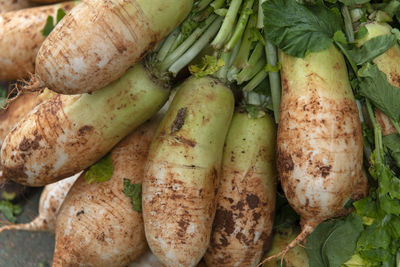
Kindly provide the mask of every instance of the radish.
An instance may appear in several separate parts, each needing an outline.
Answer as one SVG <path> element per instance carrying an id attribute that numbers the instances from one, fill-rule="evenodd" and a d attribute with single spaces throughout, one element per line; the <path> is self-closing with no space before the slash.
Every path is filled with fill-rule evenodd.
<path id="1" fill-rule="evenodd" d="M 36 7 L 0 14 L 0 81 L 9 81 L 26 78 L 35 71 L 35 59 L 38 51 L 45 38 L 41 32 L 44 27 L 49 16 L 55 17 L 59 9 L 69 11 L 75 4 L 75 2 L 68 2 L 60 4 L 56 4 L 48 6 Z"/>
<path id="2" fill-rule="evenodd" d="M 281 70 L 283 91 L 277 141 L 277 155 L 278 171 L 282 187 L 291 206 L 301 217 L 302 231 L 283 251 L 267 258 L 264 262 L 280 255 L 284 255 L 308 236 L 318 224 L 325 220 L 339 215 L 350 198 L 361 175 L 363 148 L 361 129 L 361 125 L 356 105 L 347 74 L 346 64 L 342 56 L 332 44 L 329 49 L 308 54 L 304 59 L 292 57 L 280 51 L 279 55 L 282 66 Z"/>
<path id="3" fill-rule="evenodd" d="M 191 77 L 180 86 L 166 114 L 157 131 L 150 149 L 143 185 L 143 215 L 145 226 L 146 238 L 152 251 L 165 266 L 195 266 L 201 259 L 209 243 L 211 231 L 211 227 L 215 212 L 215 200 L 219 178 L 221 160 L 224 141 L 232 115 L 234 102 L 233 96 L 230 90 L 216 79 L 206 77 L 198 79 Z"/>
<path id="4" fill-rule="evenodd" d="M 191 18 L 197 22 L 198 28 L 194 27 L 191 33 L 180 39 L 177 46 L 171 47 L 180 35 L 181 28 L 176 30 L 165 42 L 157 54 L 150 55 L 146 60 L 133 66 L 123 77 L 106 87 L 91 94 L 75 95 L 58 95 L 40 105 L 13 130 L 7 137 L 3 145 L 1 155 L 4 176 L 19 183 L 35 186 L 41 186 L 69 176 L 88 167 L 104 156 L 114 145 L 157 112 L 167 99 L 169 94 L 170 82 L 168 74 L 171 65 L 176 73 L 188 64 L 204 47 L 209 39 L 213 37 L 218 29 L 221 22 L 214 14 L 204 19 L 203 13 L 207 13 L 207 9 L 192 11 L 201 19 Z M 161 69 L 161 64 L 165 69 Z"/>
<path id="5" fill-rule="evenodd" d="M 236 112 L 233 117 L 231 125 L 225 143 L 222 167 L 221 184 L 218 192 L 216 213 L 210 245 L 205 255 L 205 259 L 208 266 L 256 266 L 259 262 L 269 244 L 274 220 L 277 176 L 275 165 L 276 132 L 274 123 L 269 116 L 258 118 L 249 118 L 248 112 Z"/>
<path id="6" fill-rule="evenodd" d="M 400 88 L 400 46 L 396 43 L 394 46 L 381 55 L 372 60 L 377 66 L 379 70 L 386 74 L 387 80 L 390 84 L 399 88 Z M 365 25 L 365 26 L 368 31 L 367 35 L 363 38 L 357 41 L 357 45 L 361 46 L 367 41 L 375 37 L 382 35 L 391 34 L 392 29 L 387 23 L 371 22 Z M 381 126 L 383 135 L 389 135 L 398 132 L 388 117 L 378 109 L 376 111 L 376 119 Z"/>
<path id="7" fill-rule="evenodd" d="M 47 185 L 43 190 L 40 198 L 39 207 L 39 215 L 32 221 L 28 223 L 24 224 L 7 225 L 0 228 L 0 233 L 7 230 L 15 230 L 38 231 L 45 231 L 54 232 L 56 219 L 60 208 L 68 192 L 80 174 L 77 174 L 73 176 L 52 184 Z"/>
<path id="8" fill-rule="evenodd" d="M 146 1 L 142 0 L 128 1 L 119 0 L 115 1 L 107 0 L 102 1 L 88 0 L 80 3 L 61 21 L 44 42 L 37 55 L 35 68 L 36 78 L 34 82 L 63 94 L 74 94 L 91 92 L 100 89 L 121 77 L 126 72 L 128 68 L 141 60 L 147 52 L 153 48 L 187 16 L 193 4 L 193 0 L 158 0 Z"/>
<path id="9" fill-rule="evenodd" d="M 150 144 L 159 120 L 155 119 L 142 126 L 118 144 L 112 151 L 110 155 L 114 170 L 110 180 L 101 183 L 95 182 L 88 184 L 85 180 L 85 175 L 81 176 L 70 190 L 60 210 L 56 224 L 56 238 L 55 251 L 53 259 L 53 267 L 60 266 L 76 266 L 80 265 L 91 266 L 125 266 L 139 257 L 146 251 L 147 247 L 141 213 L 133 209 L 130 198 L 124 194 L 126 180 L 133 184 L 142 184 L 144 167 Z M 140 198 L 136 201 L 140 203 Z"/>
<path id="10" fill-rule="evenodd" d="M 0 13 L 2 13 L 15 10 L 26 8 L 33 6 L 33 4 L 28 0 L 0 0 Z"/>

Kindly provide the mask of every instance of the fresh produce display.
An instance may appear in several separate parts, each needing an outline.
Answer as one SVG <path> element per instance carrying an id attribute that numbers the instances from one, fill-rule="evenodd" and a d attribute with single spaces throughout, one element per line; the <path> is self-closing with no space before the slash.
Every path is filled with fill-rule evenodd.
<path id="1" fill-rule="evenodd" d="M 6 191 L 0 196 L 0 217 L 14 223 L 0 221 L 0 245 L 12 229 L 45 230 L 56 233 L 53 266 L 165 266 L 170 267 L 217 266 L 394 267 L 400 266 L 400 96 L 400 0 L 185 0 L 181 1 L 137 0 L 90 0 L 75 2 L 32 0 L 28 9 L 0 1 L 0 81 L 9 83 L 0 87 L 0 182 L 12 181 L 34 187 L 44 186 L 38 217 L 30 223 L 17 225 L 22 204 Z M 84 171 L 74 184 L 66 177 Z"/>

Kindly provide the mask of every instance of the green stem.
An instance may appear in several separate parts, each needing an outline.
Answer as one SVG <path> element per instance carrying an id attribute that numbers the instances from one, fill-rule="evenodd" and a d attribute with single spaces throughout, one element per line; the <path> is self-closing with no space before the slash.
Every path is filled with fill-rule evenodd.
<path id="1" fill-rule="evenodd" d="M 281 85 L 280 76 L 279 72 L 269 72 L 269 79 L 271 91 L 272 104 L 274 113 L 275 122 L 278 123 L 279 121 L 280 108 L 281 100 Z M 265 37 L 266 43 L 265 49 L 267 58 L 267 63 L 272 66 L 278 66 L 277 49 L 270 41 L 268 41 Z"/>
<path id="2" fill-rule="evenodd" d="M 353 28 L 351 16 L 347 6 L 345 4 L 342 9 L 342 12 L 345 24 L 345 30 L 347 38 L 350 43 L 354 43 L 355 39 L 354 38 L 354 30 Z"/>
<path id="3" fill-rule="evenodd" d="M 179 28 L 177 28 L 168 36 L 162 46 L 157 55 L 157 59 L 159 62 L 163 61 L 169 52 L 179 33 Z"/>
<path id="4" fill-rule="evenodd" d="M 204 9 L 208 6 L 209 6 L 212 1 L 213 0 L 201 0 L 198 4 L 196 8 L 197 11 L 200 11 Z"/>
<path id="5" fill-rule="evenodd" d="M 234 26 L 235 21 L 240 7 L 242 3 L 242 0 L 232 0 L 229 8 L 222 25 L 217 35 L 213 41 L 211 45 L 217 50 L 221 49 L 224 45 L 225 42 Z"/>
<path id="6" fill-rule="evenodd" d="M 225 0 L 216 0 L 210 5 L 216 10 L 222 7 L 225 2 Z"/>
<path id="7" fill-rule="evenodd" d="M 383 146 L 382 133 L 381 128 L 379 124 L 376 124 L 374 128 L 374 134 L 376 154 L 376 159 L 378 164 L 383 163 Z"/>
<path id="8" fill-rule="evenodd" d="M 226 82 L 227 78 L 227 76 L 229 68 L 229 63 L 231 59 L 232 53 L 232 51 L 228 52 L 222 52 L 221 57 L 225 64 L 223 67 L 222 66 L 215 75 L 217 78 L 224 82 Z"/>
<path id="9" fill-rule="evenodd" d="M 400 135 L 400 127 L 399 122 L 394 121 L 396 120 L 390 119 L 395 128 Z"/>
<path id="10" fill-rule="evenodd" d="M 373 109 L 371 103 L 369 99 L 366 99 L 366 103 L 368 112 L 373 128 L 375 129 L 375 128 L 377 124 L 377 123 Z"/>
<path id="11" fill-rule="evenodd" d="M 217 17 L 216 15 L 212 15 L 206 19 L 205 24 L 203 27 L 196 28 L 190 36 L 179 46 L 171 53 L 166 57 L 160 65 L 160 69 L 162 72 L 166 71 L 169 67 L 183 55 L 196 41 L 211 24 Z"/>
<path id="12" fill-rule="evenodd" d="M 245 0 L 244 4 L 242 8 L 241 16 L 240 16 L 234 32 L 228 43 L 225 46 L 225 51 L 231 51 L 240 40 L 246 27 L 250 14 L 252 14 L 252 9 L 254 1 L 255 0 Z"/>
<path id="13" fill-rule="evenodd" d="M 262 29 L 264 26 L 264 15 L 262 7 L 262 4 L 267 0 L 259 0 L 258 12 L 257 27 L 258 29 Z"/>
<path id="14" fill-rule="evenodd" d="M 346 57 L 352 68 L 354 72 L 357 76 L 358 80 L 359 78 L 357 74 L 358 70 L 357 65 L 353 62 L 351 58 L 347 52 L 347 51 L 340 42 L 335 41 L 336 46 L 339 48 Z"/>
<path id="15" fill-rule="evenodd" d="M 170 66 L 168 70 L 174 75 L 174 76 L 191 61 L 208 45 L 219 29 L 221 25 L 222 21 L 222 17 L 218 17 L 204 33 L 196 42 L 193 46 L 186 51 L 177 61 Z"/>
<path id="16" fill-rule="evenodd" d="M 258 74 L 254 76 L 252 80 L 245 86 L 243 87 L 243 91 L 251 91 L 255 88 L 267 77 L 268 73 L 263 70 L 261 70 Z"/>
<path id="17" fill-rule="evenodd" d="M 237 84 L 242 84 L 242 83 L 250 80 L 265 67 L 265 59 L 263 56 L 257 63 L 246 68 L 241 71 L 236 77 Z"/>
<path id="18" fill-rule="evenodd" d="M 252 30 L 256 25 L 256 21 L 257 19 L 255 15 L 251 15 L 245 31 L 243 37 L 240 48 L 238 53 L 233 64 L 236 68 L 240 69 L 245 68 L 248 64 L 248 60 L 252 46 L 252 42 L 253 42 L 251 38 L 252 36 Z"/>

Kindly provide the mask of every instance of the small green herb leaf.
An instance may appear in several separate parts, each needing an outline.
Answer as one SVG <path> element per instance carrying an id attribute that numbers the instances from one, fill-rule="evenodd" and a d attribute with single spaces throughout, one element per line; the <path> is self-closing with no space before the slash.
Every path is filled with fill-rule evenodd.
<path id="1" fill-rule="evenodd" d="M 142 212 L 142 186 L 141 184 L 131 184 L 130 180 L 125 178 L 124 179 L 123 183 L 124 187 L 124 191 L 125 195 L 129 197 L 131 200 L 133 210 L 134 210 L 140 213 Z"/>
<path id="2" fill-rule="evenodd" d="M 206 55 L 206 56 L 202 58 L 202 60 L 201 64 L 197 65 L 193 65 L 189 66 L 189 70 L 192 74 L 198 78 L 204 77 L 208 75 L 211 75 L 217 72 L 221 67 L 225 65 L 224 61 L 220 58 L 218 59 L 214 56 L 210 56 Z"/>
<path id="3" fill-rule="evenodd" d="M 100 160 L 89 168 L 89 169 L 85 174 L 85 181 L 89 184 L 93 182 L 105 182 L 109 180 L 112 176 L 114 171 L 114 168 L 112 160 L 110 156 L 110 154 L 108 154 Z"/>
<path id="4" fill-rule="evenodd" d="M 6 218 L 7 219 L 11 222 L 15 223 L 16 222 L 16 218 L 15 216 L 20 214 L 22 213 L 22 209 L 21 206 L 12 204 L 12 203 L 6 200 L 2 200 L 1 202 L 0 200 L 0 212 L 2 212 Z"/>
<path id="5" fill-rule="evenodd" d="M 361 26 L 355 34 L 355 39 L 358 40 L 363 38 L 368 34 L 368 30 L 365 26 Z"/>
<path id="6" fill-rule="evenodd" d="M 400 89 L 396 87 L 391 85 L 387 80 L 385 74 L 379 70 L 377 66 L 368 63 L 358 71 L 358 74 L 362 79 L 360 83 L 360 89 L 359 93 L 364 96 L 370 99 L 374 104 L 377 107 L 389 117 L 398 123 L 400 120 Z"/>
<path id="7" fill-rule="evenodd" d="M 347 44 L 347 40 L 345 35 L 342 30 L 335 32 L 334 37 L 333 35 L 333 40 L 334 40 L 345 45 Z"/>
<path id="8" fill-rule="evenodd" d="M 66 14 L 64 10 L 60 8 L 60 9 L 57 10 L 56 18 L 56 22 L 54 22 L 54 20 L 53 16 L 48 16 L 44 27 L 41 31 L 42 35 L 46 37 L 49 35 L 54 28 L 61 20 Z"/>
<path id="9" fill-rule="evenodd" d="M 282 50 L 291 56 L 304 58 L 308 53 L 313 52 L 321 51 L 330 47 L 334 34 L 342 29 L 342 21 L 340 15 L 333 10 L 329 9 L 320 1 L 313 5 L 302 5 L 293 0 L 270 0 L 264 2 L 262 6 L 264 14 L 264 26 L 267 39 L 276 45 Z"/>

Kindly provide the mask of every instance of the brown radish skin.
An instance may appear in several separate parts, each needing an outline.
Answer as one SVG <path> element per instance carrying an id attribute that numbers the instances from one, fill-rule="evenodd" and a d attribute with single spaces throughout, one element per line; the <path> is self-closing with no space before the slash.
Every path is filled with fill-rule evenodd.
<path id="1" fill-rule="evenodd" d="M 75 176 L 67 178 L 55 183 L 47 185 L 43 190 L 40 198 L 39 205 L 39 214 L 34 220 L 29 223 L 23 224 L 7 225 L 0 228 L 0 233 L 6 230 L 15 230 L 38 231 L 48 231 L 54 233 L 55 227 L 56 218 L 60 208 L 68 192 L 80 174 L 73 175 Z"/>
<path id="2" fill-rule="evenodd" d="M 19 183 L 31 186 L 40 186 L 55 182 L 83 170 L 96 162 L 112 149 L 116 144 L 136 128 L 154 115 L 167 100 L 169 93 L 164 84 L 158 83 L 143 65 L 137 64 L 122 77 L 108 86 L 91 94 L 73 95 L 57 95 L 39 105 L 14 128 L 7 136 L 3 144 L 1 152 L 1 163 L 5 177 Z"/>
<path id="3" fill-rule="evenodd" d="M 140 59 L 179 24 L 189 13 L 193 4 L 193 0 L 135 0 L 129 1 L 117 0 L 113 1 L 109 0 L 88 0 L 80 3 L 56 26 L 40 48 L 36 61 L 36 75 L 43 85 L 61 94 L 74 94 L 90 92 L 100 89 L 123 75 L 129 67 L 140 61 Z"/>
<path id="4" fill-rule="evenodd" d="M 159 121 L 154 120 L 142 126 L 118 144 L 111 152 L 111 157 L 114 167 L 114 173 L 109 181 L 101 183 L 94 182 L 88 185 L 84 178 L 84 174 L 79 178 L 70 191 L 59 213 L 56 224 L 56 242 L 53 263 L 53 267 L 62 266 L 84 266 L 109 267 L 126 266 L 144 253 L 147 248 L 144 231 L 143 221 L 141 213 L 133 210 L 130 198 L 125 195 L 123 183 L 124 178 L 131 179 L 131 183 L 142 184 L 144 167 L 150 144 Z"/>
<path id="5" fill-rule="evenodd" d="M 225 143 L 222 166 L 221 180 L 217 200 L 217 207 L 210 244 L 205 255 L 205 260 L 208 266 L 230 267 L 241 266 L 239 267 L 255 266 L 260 262 L 261 258 L 270 242 L 273 224 L 275 207 L 277 176 L 275 163 L 276 130 L 274 124 L 270 117 L 266 116 L 259 118 L 250 118 L 246 112 L 242 113 L 236 112 L 233 117 Z"/>
<path id="6" fill-rule="evenodd" d="M 342 212 L 346 202 L 350 199 L 361 174 L 362 162 L 362 140 L 361 125 L 357 108 L 348 79 L 345 61 L 337 49 L 333 45 L 328 49 L 323 51 L 310 54 L 303 59 L 290 57 L 282 52 L 278 53 L 282 67 L 281 73 L 282 85 L 282 99 L 277 139 L 277 164 L 281 185 L 290 204 L 301 217 L 302 230 L 298 237 L 288 245 L 284 251 L 267 259 L 282 255 L 302 241 L 311 233 L 318 224 L 327 219 L 337 216 Z"/>
<path id="7" fill-rule="evenodd" d="M 56 19 L 57 10 L 61 8 L 67 12 L 75 5 L 75 2 L 65 2 L 67 3 L 57 4 L 48 6 L 36 7 L 0 14 L 0 81 L 9 81 L 26 78 L 35 71 L 35 61 L 38 50 L 46 37 L 42 35 L 41 31 L 44 27 L 48 16 L 52 16 Z"/>
<path id="8" fill-rule="evenodd" d="M 152 251 L 165 266 L 184 267 L 195 266 L 202 258 L 209 244 L 213 219 L 215 214 L 215 202 L 222 158 L 223 146 L 233 111 L 234 99 L 231 90 L 215 79 L 207 77 L 198 79 L 191 76 L 179 88 L 166 115 L 158 128 L 150 150 L 148 160 L 146 165 L 142 199 L 146 238 Z"/>
<path id="9" fill-rule="evenodd" d="M 2 13 L 17 10 L 27 8 L 32 6 L 35 5 L 28 0 L 0 0 L 0 13 Z"/>
<path id="10" fill-rule="evenodd" d="M 31 111 L 39 104 L 55 94 L 50 91 L 46 89 L 43 93 L 35 92 L 28 92 L 21 95 L 14 101 L 10 103 L 7 109 L 0 110 L 0 148 L 6 136 L 14 127 L 19 121 Z"/>
<path id="11" fill-rule="evenodd" d="M 394 46 L 381 55 L 375 58 L 373 61 L 377 66 L 379 70 L 386 74 L 387 81 L 393 86 L 400 88 L 400 47 L 397 42 Z M 357 45 L 360 46 L 369 40 L 375 37 L 382 35 L 391 34 L 392 28 L 386 23 L 373 22 L 365 25 L 368 31 L 368 33 L 365 37 L 360 40 L 358 40 Z M 382 132 L 383 136 L 393 134 L 398 132 L 388 117 L 384 113 L 377 109 L 376 110 L 376 119 L 382 128 Z"/>

